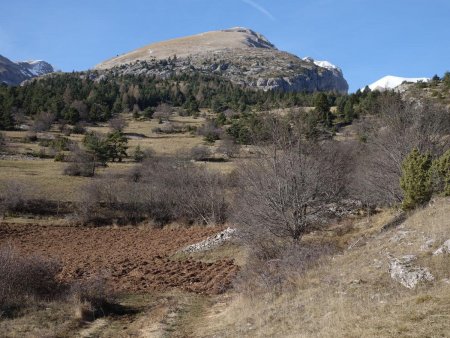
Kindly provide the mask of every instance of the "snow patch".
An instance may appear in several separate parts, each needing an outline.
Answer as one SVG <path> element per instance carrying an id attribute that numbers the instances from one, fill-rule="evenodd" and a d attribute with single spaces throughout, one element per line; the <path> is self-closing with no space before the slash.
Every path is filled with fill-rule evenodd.
<path id="1" fill-rule="evenodd" d="M 401 84 L 405 82 L 412 83 L 423 82 L 427 82 L 431 79 L 427 78 L 410 78 L 400 77 L 389 75 L 380 79 L 369 85 L 370 90 L 385 90 L 394 89 L 401 85 Z M 360 89 L 364 91 L 364 88 Z"/>
<path id="2" fill-rule="evenodd" d="M 320 67 L 323 68 L 330 70 L 335 70 L 341 72 L 343 71 L 340 68 L 333 64 L 328 61 L 323 60 L 325 61 L 314 60 L 314 59 L 310 57 L 306 57 L 301 60 L 308 62 L 311 62 Z"/>

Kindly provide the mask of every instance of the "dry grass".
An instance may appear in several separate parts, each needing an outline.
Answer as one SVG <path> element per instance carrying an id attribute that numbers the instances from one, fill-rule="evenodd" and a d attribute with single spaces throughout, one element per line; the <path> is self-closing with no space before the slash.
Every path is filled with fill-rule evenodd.
<path id="1" fill-rule="evenodd" d="M 0 188 L 10 180 L 20 182 L 31 188 L 30 198 L 39 198 L 45 196 L 50 200 L 73 201 L 78 200 L 82 187 L 92 178 L 74 177 L 63 175 L 63 170 L 67 163 L 56 162 L 51 159 L 32 159 L 20 158 L 14 159 L 0 160 Z M 131 114 L 123 114 L 128 124 L 124 132 L 143 136 L 140 138 L 130 138 L 128 145 L 130 158 L 121 163 L 108 163 L 108 168 L 98 170 L 99 176 L 112 172 L 122 172 L 128 170 L 136 165 L 133 161 L 132 156 L 135 149 L 139 144 L 142 150 L 153 149 L 156 156 L 175 156 L 181 154 L 188 154 L 193 147 L 204 144 L 203 137 L 189 133 L 175 134 L 156 134 L 152 130 L 160 125 L 156 119 L 145 121 L 137 121 L 131 117 Z M 36 143 L 23 143 L 28 131 L 5 131 L 5 136 L 8 140 L 8 151 L 13 154 L 24 154 L 32 152 L 37 152 L 42 148 Z M 202 118 L 172 116 L 170 122 L 199 127 L 206 120 Z M 233 171 L 236 163 L 228 162 L 206 163 L 208 168 L 226 173 Z M 94 127 L 88 127 L 87 129 L 105 134 L 111 131 L 107 123 Z M 54 125 L 51 131 L 38 134 L 40 138 L 47 136 L 55 137 L 61 134 Z M 82 141 L 84 135 L 72 134 L 68 138 L 78 143 Z"/>
<path id="2" fill-rule="evenodd" d="M 77 198 L 78 191 L 85 179 L 78 177 L 69 177 L 62 174 L 65 163 L 55 162 L 51 159 L 45 160 L 38 160 L 0 160 L 0 187 L 8 181 L 13 180 L 23 183 L 31 188 L 31 197 L 40 198 L 44 196 L 51 200 L 73 201 Z"/>
<path id="3" fill-rule="evenodd" d="M 210 312 L 208 324 L 199 329 L 198 336 L 300 337 L 445 337 L 450 331 L 450 268 L 448 256 L 433 256 L 429 254 L 450 237 L 450 206 L 449 199 L 438 199 L 433 205 L 416 212 L 399 228 L 380 233 L 379 226 L 383 215 L 376 216 L 375 223 L 359 224 L 360 229 L 365 236 L 361 243 L 339 255 L 325 261 L 294 281 L 295 289 L 278 297 L 271 295 L 250 299 L 239 296 L 228 306 L 218 310 L 213 307 Z M 389 277 L 387 253 L 397 256 L 413 254 L 418 256 L 417 265 L 428 267 L 437 280 L 430 285 L 422 285 L 413 290 L 406 289 Z M 435 239 L 435 245 L 425 250 L 421 250 L 421 246 L 430 238 Z M 359 231 L 353 239 L 358 239 Z"/>

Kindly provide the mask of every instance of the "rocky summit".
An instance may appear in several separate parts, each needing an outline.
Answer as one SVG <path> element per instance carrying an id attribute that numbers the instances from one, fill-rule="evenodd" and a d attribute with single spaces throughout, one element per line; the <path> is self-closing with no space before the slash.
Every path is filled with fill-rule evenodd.
<path id="1" fill-rule="evenodd" d="M 14 62 L 5 57 L 0 54 L 0 83 L 4 83 L 8 85 L 17 85 L 29 79 L 51 73 L 54 71 L 53 67 L 48 63 L 44 61 L 40 60 L 36 60 L 21 62 Z"/>
<path id="2" fill-rule="evenodd" d="M 278 50 L 274 45 L 262 35 L 247 28 L 238 27 L 224 30 L 208 32 L 192 36 L 155 43 L 118 56 L 98 64 L 94 69 L 101 70 L 112 70 L 118 74 L 129 74 L 153 76 L 167 78 L 171 76 L 186 73 L 198 73 L 219 75 L 229 79 L 233 82 L 245 86 L 265 90 L 276 90 L 300 92 L 333 91 L 343 93 L 348 92 L 348 85 L 343 76 L 341 69 L 326 61 L 316 61 L 311 58 L 302 59 L 292 54 Z"/>

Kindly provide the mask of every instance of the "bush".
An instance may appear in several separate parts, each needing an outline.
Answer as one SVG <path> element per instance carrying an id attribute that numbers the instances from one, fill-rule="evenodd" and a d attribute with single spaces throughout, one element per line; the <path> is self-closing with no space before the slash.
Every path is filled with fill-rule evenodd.
<path id="1" fill-rule="evenodd" d="M 39 145 L 43 147 L 50 147 L 55 150 L 58 151 L 65 151 L 69 150 L 70 144 L 71 146 L 72 141 L 66 137 L 61 137 L 59 136 L 54 139 L 42 139 L 39 141 Z"/>
<path id="2" fill-rule="evenodd" d="M 238 292 L 247 296 L 252 297 L 267 293 L 275 295 L 279 295 L 284 291 L 294 288 L 296 278 L 315 266 L 325 257 L 330 256 L 338 250 L 334 247 L 327 244 L 285 245 L 285 243 L 272 243 L 270 256 L 267 256 L 267 251 L 262 252 L 254 249 L 253 242 L 250 248 L 250 254 L 248 263 L 243 267 L 235 281 L 234 285 Z"/>
<path id="3" fill-rule="evenodd" d="M 221 135 L 222 131 L 217 125 L 217 122 L 212 120 L 208 120 L 203 126 L 197 129 L 197 134 L 203 136 L 205 141 L 210 143 L 214 143 L 217 140 L 219 140 Z"/>
<path id="4" fill-rule="evenodd" d="M 99 276 L 95 276 L 87 280 L 77 281 L 71 285 L 69 293 L 77 306 L 75 315 L 79 319 L 85 321 L 93 321 L 98 318 L 103 317 L 111 313 L 119 313 L 124 310 L 116 303 L 116 297 L 107 286 L 106 278 Z"/>
<path id="5" fill-rule="evenodd" d="M 12 180 L 7 182 L 0 190 L 0 214 L 5 215 L 16 212 L 23 208 L 28 201 L 28 196 L 29 190 L 26 185 L 18 181 Z"/>
<path id="6" fill-rule="evenodd" d="M 191 157 L 196 161 L 205 161 L 209 159 L 211 155 L 211 151 L 207 147 L 203 146 L 195 146 L 191 151 Z"/>
<path id="7" fill-rule="evenodd" d="M 110 120 L 108 124 L 109 124 L 109 126 L 113 131 L 117 131 L 122 132 L 124 128 L 126 128 L 128 125 L 127 121 L 121 116 L 119 115 Z"/>
<path id="8" fill-rule="evenodd" d="M 0 132 L 0 152 L 4 150 L 3 149 L 5 148 L 6 143 L 5 138 L 3 134 L 3 133 Z"/>
<path id="9" fill-rule="evenodd" d="M 439 193 L 443 193 L 445 197 L 446 196 L 450 196 L 450 148 L 439 158 L 434 161 L 432 167 L 433 178 L 434 180 L 435 191 Z"/>
<path id="10" fill-rule="evenodd" d="M 77 124 L 73 127 L 71 132 L 74 134 L 84 134 L 86 133 L 86 129 L 79 123 Z"/>
<path id="11" fill-rule="evenodd" d="M 57 153 L 54 158 L 54 161 L 57 162 L 63 162 L 65 159 L 65 154 L 63 153 Z"/>
<path id="12" fill-rule="evenodd" d="M 31 302 L 35 300 L 51 300 L 60 294 L 61 290 L 61 286 L 58 281 L 57 276 L 61 269 L 60 265 L 54 261 L 37 256 L 32 256 L 24 257 L 15 252 L 12 247 L 7 246 L 0 248 L 0 315 L 12 315 L 19 309 L 27 306 Z"/>
<path id="13" fill-rule="evenodd" d="M 64 169 L 63 172 L 64 175 L 75 176 L 89 177 L 94 176 L 97 165 L 95 157 L 91 154 L 75 146 L 72 150 L 70 154 L 67 159 L 69 163 L 67 165 Z"/>
<path id="14" fill-rule="evenodd" d="M 400 180 L 400 185 L 404 193 L 404 199 L 401 206 L 406 210 L 415 208 L 417 206 L 422 205 L 430 200 L 433 191 L 432 186 L 432 182 L 431 167 L 432 163 L 430 154 L 421 154 L 416 147 L 405 159 L 402 166 L 402 176 Z"/>
<path id="15" fill-rule="evenodd" d="M 226 181 L 221 175 L 209 172 L 204 168 L 199 168 L 189 162 L 166 159 L 153 159 L 144 161 L 140 167 L 131 171 L 128 177 L 112 176 L 107 176 L 89 183 L 83 191 L 78 210 L 79 218 L 82 223 L 106 224 L 117 223 L 122 224 L 137 223 L 147 219 L 153 220 L 156 225 L 161 226 L 172 221 L 181 221 L 188 224 L 223 224 L 228 217 L 228 204 L 225 198 L 225 187 Z"/>
<path id="16" fill-rule="evenodd" d="M 41 112 L 35 116 L 34 121 L 32 127 L 31 127 L 33 131 L 37 132 L 41 132 L 50 130 L 52 124 L 55 120 L 56 116 L 52 113 L 46 112 Z"/>

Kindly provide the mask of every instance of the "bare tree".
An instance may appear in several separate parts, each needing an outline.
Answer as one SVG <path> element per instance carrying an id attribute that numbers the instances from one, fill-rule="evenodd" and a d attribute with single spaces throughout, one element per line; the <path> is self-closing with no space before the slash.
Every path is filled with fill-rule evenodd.
<path id="1" fill-rule="evenodd" d="M 109 122 L 109 126 L 112 130 L 122 132 L 128 125 L 127 121 L 120 115 L 118 115 L 110 120 Z"/>
<path id="2" fill-rule="evenodd" d="M 261 150 L 262 156 L 251 163 L 243 166 L 241 170 L 241 189 L 237 206 L 236 220 L 252 232 L 267 232 L 277 237 L 290 238 L 297 242 L 307 233 L 320 223 L 318 217 L 327 204 L 338 199 L 345 192 L 346 174 L 344 169 L 347 162 L 344 156 L 328 143 L 323 146 L 305 144 L 297 139 L 296 144 L 292 143 L 290 147 L 279 149 L 274 146 Z"/>
<path id="3" fill-rule="evenodd" d="M 48 131 L 51 127 L 55 119 L 55 115 L 53 113 L 47 112 L 41 112 L 34 117 L 34 121 L 32 126 L 32 130 L 36 132 Z"/>
<path id="4" fill-rule="evenodd" d="M 239 154 L 240 148 L 239 144 L 236 144 L 232 138 L 228 137 L 225 137 L 221 142 L 218 148 L 217 149 L 218 152 L 230 158 L 236 157 Z"/>
<path id="5" fill-rule="evenodd" d="M 161 104 L 157 106 L 154 114 L 153 115 L 154 118 L 158 118 L 161 122 L 164 121 L 169 121 L 170 116 L 173 114 L 173 108 L 169 105 L 166 103 L 161 103 Z"/>
<path id="6" fill-rule="evenodd" d="M 68 158 L 68 163 L 64 169 L 63 172 L 64 175 L 74 176 L 78 176 L 87 177 L 94 176 L 97 163 L 94 155 L 80 148 L 77 144 L 73 144 L 70 148 L 71 152 Z"/>

